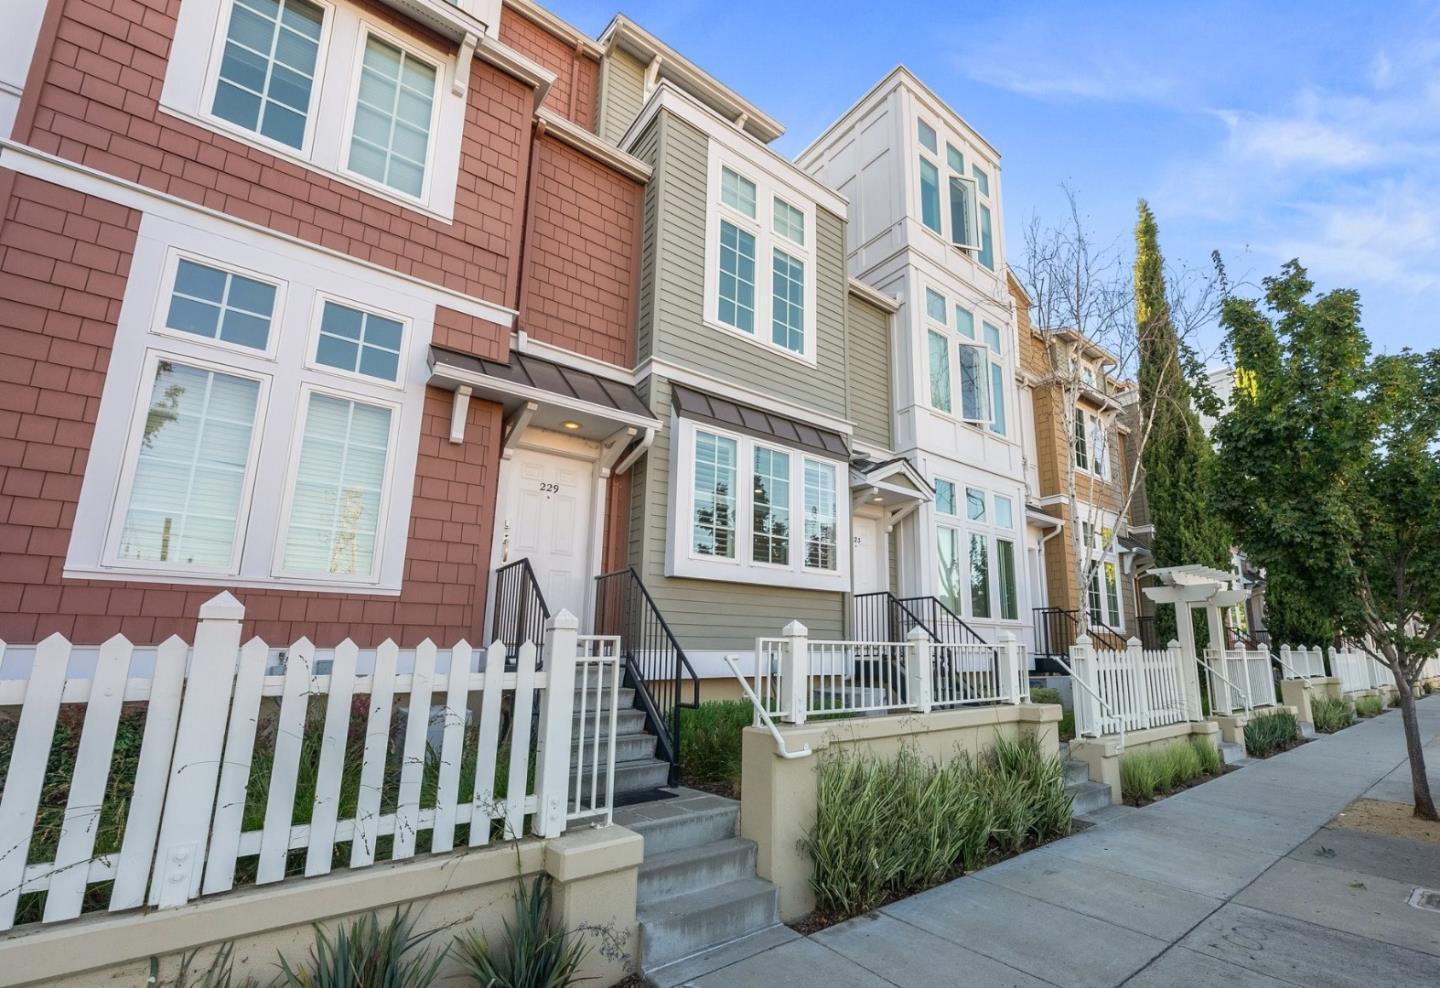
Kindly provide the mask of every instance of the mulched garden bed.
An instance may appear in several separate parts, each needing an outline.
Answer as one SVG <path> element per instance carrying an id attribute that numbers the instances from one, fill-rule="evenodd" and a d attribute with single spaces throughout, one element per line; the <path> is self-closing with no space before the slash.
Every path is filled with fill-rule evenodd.
<path id="1" fill-rule="evenodd" d="M 1249 755 L 1247 752 L 1247 757 L 1253 760 L 1264 760 L 1273 757 L 1286 751 L 1293 750 L 1311 741 L 1312 739 L 1302 737 L 1294 741 L 1265 755 Z"/>

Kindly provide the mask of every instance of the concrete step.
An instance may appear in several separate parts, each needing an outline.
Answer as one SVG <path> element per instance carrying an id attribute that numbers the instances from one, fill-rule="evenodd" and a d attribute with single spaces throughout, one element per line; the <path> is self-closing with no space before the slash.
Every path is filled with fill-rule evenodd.
<path id="1" fill-rule="evenodd" d="M 1092 825 L 1100 825 L 1113 822 L 1126 817 L 1138 811 L 1138 808 L 1122 804 L 1108 804 L 1100 808 L 1093 810 L 1083 815 L 1076 814 L 1076 819 Z"/>
<path id="2" fill-rule="evenodd" d="M 653 735 L 641 732 L 639 733 L 618 735 L 616 739 L 616 763 L 655 758 L 657 738 Z M 602 737 L 597 745 L 591 743 L 591 736 L 587 735 L 584 755 L 588 767 L 597 747 L 602 767 L 608 756 L 609 740 Z M 572 740 L 572 759 L 579 751 L 581 742 L 578 738 Z"/>
<path id="3" fill-rule="evenodd" d="M 669 764 L 658 759 L 652 758 L 635 761 L 616 762 L 615 769 L 614 792 L 618 794 L 653 789 L 667 785 L 669 780 Z M 583 773 L 580 789 L 581 799 L 588 799 L 591 789 L 592 772 Z M 575 773 L 571 772 L 567 793 L 574 794 Z M 599 784 L 604 785 L 604 769 L 602 765 Z"/>
<path id="4" fill-rule="evenodd" d="M 1089 765 L 1083 761 L 1066 759 L 1062 763 L 1065 773 L 1065 781 L 1067 785 L 1081 783 L 1089 780 Z"/>
<path id="5" fill-rule="evenodd" d="M 670 897 L 637 908 L 640 930 L 640 958 L 642 970 L 657 968 L 777 925 L 778 888 L 769 882 L 750 877 L 689 893 Z"/>
<path id="6" fill-rule="evenodd" d="M 618 701 L 617 706 L 622 710 L 633 708 L 635 691 L 633 688 L 622 688 L 613 693 Z M 595 692 L 592 688 L 585 696 L 586 713 L 594 713 L 597 697 Z M 609 711 L 612 692 L 608 689 L 599 694 L 598 698 L 602 709 Z M 580 689 L 576 689 L 575 709 L 578 713 L 580 702 Z"/>
<path id="7" fill-rule="evenodd" d="M 737 831 L 739 808 L 738 802 L 704 794 L 697 799 L 669 800 L 642 807 L 626 807 L 616 810 L 614 822 L 642 835 L 644 839 L 644 854 L 646 859 L 673 850 L 697 846 L 734 837 Z"/>
<path id="8" fill-rule="evenodd" d="M 1313 739 L 1318 735 L 1313 723 L 1305 722 L 1299 722 L 1302 737 L 1308 740 Z"/>
<path id="9" fill-rule="evenodd" d="M 782 924 L 778 924 L 666 965 L 646 971 L 645 979 L 652 988 L 678 988 L 692 984 L 696 979 L 754 956 L 762 952 L 800 938 L 800 934 Z"/>
<path id="10" fill-rule="evenodd" d="M 1072 815 L 1083 816 L 1112 804 L 1112 792 L 1107 784 L 1087 780 L 1077 784 L 1071 784 L 1066 787 L 1072 796 Z"/>
<path id="11" fill-rule="evenodd" d="M 755 875 L 756 845 L 749 839 L 733 837 L 694 847 L 680 848 L 646 858 L 639 869 L 637 903 L 646 904 L 699 889 L 720 885 Z"/>
<path id="12" fill-rule="evenodd" d="M 1252 759 L 1246 757 L 1243 746 L 1236 742 L 1220 742 L 1219 747 L 1223 760 L 1226 765 L 1239 767 L 1250 763 Z"/>
<path id="13" fill-rule="evenodd" d="M 645 713 L 639 709 L 621 707 L 617 712 L 617 723 L 616 730 L 618 735 L 626 735 L 640 733 L 645 730 Z M 582 729 L 578 711 L 572 716 L 572 732 L 577 736 Z M 587 714 L 583 728 L 587 732 L 593 732 L 593 710 Z M 608 721 L 604 725 L 604 731 L 608 731 Z"/>

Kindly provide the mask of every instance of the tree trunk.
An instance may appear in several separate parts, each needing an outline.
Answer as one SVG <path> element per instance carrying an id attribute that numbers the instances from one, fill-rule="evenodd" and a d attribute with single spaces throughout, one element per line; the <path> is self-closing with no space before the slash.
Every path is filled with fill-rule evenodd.
<path id="1" fill-rule="evenodd" d="M 1418 714 L 1412 686 L 1402 684 L 1399 688 L 1400 703 L 1408 756 L 1411 772 L 1415 806 L 1414 815 L 1423 819 L 1440 822 L 1426 772 L 1424 754 L 1418 720 Z"/>

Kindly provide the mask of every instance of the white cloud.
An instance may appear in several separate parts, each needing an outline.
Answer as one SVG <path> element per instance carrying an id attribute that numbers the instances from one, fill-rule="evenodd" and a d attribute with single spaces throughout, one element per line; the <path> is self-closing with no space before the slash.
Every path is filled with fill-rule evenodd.
<path id="1" fill-rule="evenodd" d="M 1269 117 L 1234 111 L 1218 111 L 1217 115 L 1225 122 L 1229 132 L 1230 152 L 1244 160 L 1261 162 L 1275 168 L 1303 167 L 1351 169 L 1375 164 L 1385 156 L 1381 148 L 1366 135 L 1354 132 L 1337 123 L 1306 117 Z"/>

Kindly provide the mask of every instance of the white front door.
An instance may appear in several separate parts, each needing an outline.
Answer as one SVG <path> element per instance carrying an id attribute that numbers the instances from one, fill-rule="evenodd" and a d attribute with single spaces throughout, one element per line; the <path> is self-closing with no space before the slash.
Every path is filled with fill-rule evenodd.
<path id="1" fill-rule="evenodd" d="M 589 462 L 517 447 L 505 467 L 506 482 L 502 497 L 502 513 L 496 536 L 500 539 L 497 566 L 528 557 L 551 615 L 565 609 L 583 620 L 590 573 L 593 467 Z"/>
<path id="2" fill-rule="evenodd" d="M 852 522 L 852 571 L 853 593 L 857 595 L 888 590 L 888 564 L 882 519 L 856 515 Z"/>

